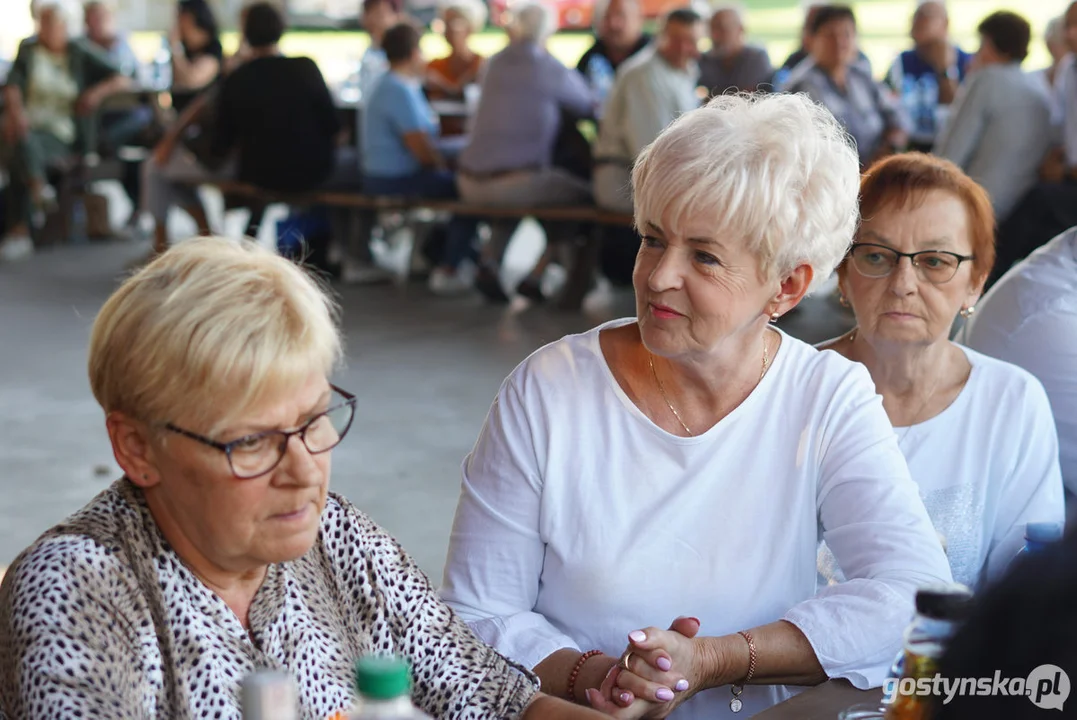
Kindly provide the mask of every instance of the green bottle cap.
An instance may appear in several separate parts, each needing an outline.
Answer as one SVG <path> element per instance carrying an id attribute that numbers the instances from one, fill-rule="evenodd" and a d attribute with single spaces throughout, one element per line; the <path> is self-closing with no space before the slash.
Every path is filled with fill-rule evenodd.
<path id="1" fill-rule="evenodd" d="M 410 668 L 405 660 L 394 657 L 365 657 L 358 660 L 355 667 L 355 681 L 357 690 L 361 696 L 374 699 L 386 700 L 408 695 L 410 691 Z"/>

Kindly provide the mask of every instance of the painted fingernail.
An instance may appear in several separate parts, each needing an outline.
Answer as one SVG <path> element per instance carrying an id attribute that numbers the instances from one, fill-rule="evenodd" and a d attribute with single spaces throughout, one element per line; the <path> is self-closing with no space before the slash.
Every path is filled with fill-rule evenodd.
<path id="1" fill-rule="evenodd" d="M 673 700 L 674 696 L 673 692 L 669 688 L 661 687 L 656 692 L 656 698 L 661 701 L 666 702 Z"/>
<path id="2" fill-rule="evenodd" d="M 646 641 L 646 634 L 641 630 L 636 630 L 629 634 L 629 638 L 634 642 L 640 643 Z"/>
<path id="3" fill-rule="evenodd" d="M 676 684 L 674 688 L 676 691 L 681 692 L 686 691 L 689 687 L 689 682 L 685 679 L 680 679 Z"/>
<path id="4" fill-rule="evenodd" d="M 665 657 L 660 657 L 656 660 L 656 664 L 659 669 L 663 671 L 669 671 L 672 665 L 670 660 Z"/>
<path id="5" fill-rule="evenodd" d="M 630 704 L 633 698 L 631 694 L 627 692 L 622 692 L 619 697 L 622 703 L 626 705 Z"/>

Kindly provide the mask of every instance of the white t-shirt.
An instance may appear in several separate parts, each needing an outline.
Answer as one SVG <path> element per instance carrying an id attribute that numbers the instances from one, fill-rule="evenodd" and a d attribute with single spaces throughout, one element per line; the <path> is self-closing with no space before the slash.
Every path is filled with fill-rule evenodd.
<path id="1" fill-rule="evenodd" d="M 954 580 L 976 588 L 1001 576 L 1024 544 L 1025 525 L 1029 522 L 1063 522 L 1065 514 L 1057 436 L 1047 396 L 1038 380 L 1023 369 L 962 347 L 972 366 L 967 383 L 950 406 L 936 416 L 917 425 L 893 429 L 938 535 L 943 539 Z M 823 547 L 819 569 L 826 580 L 841 579 L 833 565 L 833 556 Z"/>
<path id="2" fill-rule="evenodd" d="M 1077 229 L 1071 229 L 1052 240 L 1007 272 L 978 304 L 976 312 L 964 329 L 964 343 L 982 353 L 1013 363 L 1032 373 L 1043 384 L 1050 402 L 1059 436 L 1062 474 L 1066 488 L 1071 495 L 1077 495 Z"/>
<path id="3" fill-rule="evenodd" d="M 833 353 L 823 353 L 786 335 L 768 373 L 744 402 L 705 434 L 685 439 L 665 432 L 646 417 L 617 384 L 600 348 L 599 332 L 631 320 L 619 320 L 554 342 L 531 355 L 504 382 L 473 450 L 463 463 L 463 483 L 442 588 L 443 596 L 484 640 L 529 668 L 560 648 L 597 649 L 617 657 L 625 648 L 629 631 L 652 626 L 666 627 L 679 615 L 699 617 L 702 635 L 719 636 L 786 618 L 804 632 L 829 676 L 848 678 L 861 688 L 880 684 L 899 648 L 917 586 L 951 580 L 948 566 L 866 369 Z M 677 711 L 677 718 L 730 717 L 728 687 L 699 693 Z M 816 592 L 816 556 L 819 539 L 826 537 L 851 581 Z M 750 685 L 743 693 L 745 718 L 789 696 L 790 689 Z"/>

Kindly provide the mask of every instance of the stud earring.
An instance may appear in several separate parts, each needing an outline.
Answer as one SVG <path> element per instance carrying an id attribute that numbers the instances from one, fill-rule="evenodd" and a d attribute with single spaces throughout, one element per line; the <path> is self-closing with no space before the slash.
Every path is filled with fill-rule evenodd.
<path id="1" fill-rule="evenodd" d="M 777 312 L 773 312 L 770 316 L 770 322 L 773 323 L 777 322 L 777 321 L 781 316 L 781 314 Z"/>
<path id="2" fill-rule="evenodd" d="M 973 315 L 975 311 L 975 306 L 973 305 L 962 309 L 959 313 L 962 317 L 967 319 Z"/>
<path id="3" fill-rule="evenodd" d="M 846 297 L 843 293 L 839 291 L 838 298 L 839 303 L 842 307 L 849 308 L 850 304 Z"/>

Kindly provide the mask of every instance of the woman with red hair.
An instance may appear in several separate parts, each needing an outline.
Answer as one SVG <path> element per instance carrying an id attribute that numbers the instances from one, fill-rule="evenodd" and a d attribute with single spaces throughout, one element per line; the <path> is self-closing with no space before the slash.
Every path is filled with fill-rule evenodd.
<path id="1" fill-rule="evenodd" d="M 973 587 L 998 576 L 1021 548 L 1027 522 L 1063 522 L 1064 506 L 1057 435 L 1047 397 L 1039 380 L 1016 366 L 988 357 L 949 340 L 956 316 L 971 317 L 994 261 L 994 216 L 988 194 L 950 161 L 912 152 L 882 160 L 864 174 L 861 184 L 861 224 L 849 253 L 838 269 L 841 298 L 856 313 L 856 328 L 823 346 L 868 367 L 933 523 L 946 548 L 954 579 Z M 836 577 L 825 551 L 820 564 L 824 576 Z"/>

